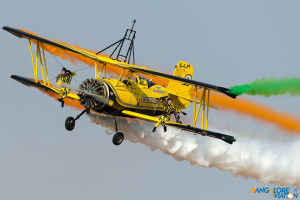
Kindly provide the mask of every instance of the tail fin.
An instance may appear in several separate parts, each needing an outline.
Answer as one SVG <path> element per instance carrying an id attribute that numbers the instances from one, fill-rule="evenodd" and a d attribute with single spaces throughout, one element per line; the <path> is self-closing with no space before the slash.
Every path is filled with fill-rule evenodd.
<path id="1" fill-rule="evenodd" d="M 189 98 L 191 98 L 191 86 L 178 81 L 172 80 L 171 80 L 168 85 L 167 89 L 171 90 L 173 94 L 186 97 Z M 184 61 L 179 61 L 177 65 L 176 64 L 175 69 L 172 75 L 188 79 L 192 79 L 193 75 L 193 66 L 188 63 Z M 172 101 L 179 106 L 177 107 L 183 109 L 188 107 L 190 102 L 179 97 L 175 98 L 177 99 L 173 99 L 176 101 Z"/>

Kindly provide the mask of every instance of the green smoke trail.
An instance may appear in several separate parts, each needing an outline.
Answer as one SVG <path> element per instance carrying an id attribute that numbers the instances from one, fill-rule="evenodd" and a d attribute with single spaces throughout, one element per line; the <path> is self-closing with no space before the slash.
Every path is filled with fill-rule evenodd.
<path id="1" fill-rule="evenodd" d="M 283 95 L 288 94 L 294 96 L 300 95 L 300 78 L 281 78 L 281 79 L 270 77 L 272 78 L 267 78 L 257 79 L 251 83 L 242 85 L 234 86 L 229 90 L 229 93 L 234 94 L 238 96 L 245 93 L 245 94 L 254 95 L 261 95 L 267 97 L 271 96 L 272 95 Z"/>

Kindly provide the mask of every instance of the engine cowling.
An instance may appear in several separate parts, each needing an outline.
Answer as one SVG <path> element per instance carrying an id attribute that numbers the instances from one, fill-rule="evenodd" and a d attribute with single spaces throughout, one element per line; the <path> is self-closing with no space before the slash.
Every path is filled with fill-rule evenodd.
<path id="1" fill-rule="evenodd" d="M 108 85 L 104 82 L 90 78 L 91 79 L 87 79 L 84 81 L 79 86 L 80 89 L 84 91 L 87 91 L 93 94 L 99 95 L 108 100 L 109 100 L 109 89 Z M 94 98 L 90 96 L 84 94 L 84 92 L 79 92 L 79 96 L 83 97 L 83 101 L 80 103 L 85 106 L 84 107 L 93 109 L 94 110 L 98 111 L 102 109 L 105 105 L 103 102 L 98 101 Z"/>

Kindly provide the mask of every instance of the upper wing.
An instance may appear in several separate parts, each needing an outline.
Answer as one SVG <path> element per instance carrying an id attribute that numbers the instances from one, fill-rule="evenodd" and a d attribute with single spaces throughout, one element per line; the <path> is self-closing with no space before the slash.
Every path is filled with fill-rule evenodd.
<path id="1" fill-rule="evenodd" d="M 195 85 L 193 86 L 203 87 L 207 89 L 212 90 L 223 93 L 233 98 L 236 98 L 236 95 L 235 95 L 228 93 L 229 89 L 227 88 L 222 87 L 209 84 L 201 82 L 180 77 L 168 74 L 138 66 L 125 63 L 118 60 L 97 55 L 94 53 L 79 49 L 70 46 L 54 41 L 29 33 L 21 30 L 5 26 L 3 29 L 21 38 L 25 38 L 38 41 L 53 46 L 69 51 L 76 53 L 89 58 L 100 62 L 109 64 L 122 68 L 130 70 L 130 71 L 144 74 L 157 76 L 165 78 L 182 82 L 186 84 Z"/>

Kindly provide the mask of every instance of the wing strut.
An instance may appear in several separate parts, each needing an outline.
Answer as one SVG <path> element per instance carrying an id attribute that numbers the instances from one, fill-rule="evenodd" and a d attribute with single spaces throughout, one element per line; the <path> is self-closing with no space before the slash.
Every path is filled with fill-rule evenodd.
<path id="1" fill-rule="evenodd" d="M 34 63 L 34 60 L 32 46 L 30 38 L 29 40 L 28 38 L 29 44 L 31 55 L 33 65 L 33 69 L 35 80 L 35 82 L 38 82 L 38 78 L 39 62 L 40 62 L 41 69 L 43 80 L 43 84 L 48 86 L 50 85 L 49 82 L 48 72 L 47 68 L 45 55 L 44 50 L 43 43 L 39 42 L 37 42 L 36 47 L 36 58 Z"/>
<path id="2" fill-rule="evenodd" d="M 98 71 L 97 69 L 98 67 L 97 61 L 95 61 L 95 79 L 99 79 L 100 76 L 103 70 L 104 70 L 104 78 L 106 78 L 106 63 L 102 63 L 102 66 L 99 72 Z"/>
<path id="3" fill-rule="evenodd" d="M 209 106 L 209 102 L 210 90 L 205 88 L 204 87 L 202 91 L 201 100 L 199 101 L 197 101 L 197 92 L 198 88 L 199 87 L 195 86 L 195 96 L 193 101 L 194 103 L 193 123 L 193 125 L 194 129 L 196 126 L 197 120 L 200 112 L 201 106 L 202 108 L 202 124 L 201 129 L 203 129 L 204 131 L 204 124 L 205 126 L 205 131 L 206 129 L 207 131 L 208 118 Z M 197 109 L 197 103 L 199 104 Z"/>

